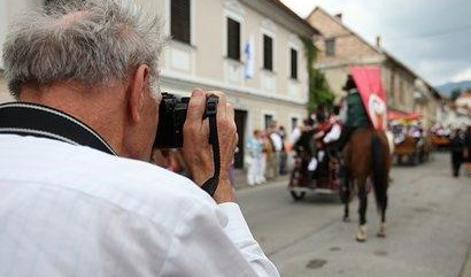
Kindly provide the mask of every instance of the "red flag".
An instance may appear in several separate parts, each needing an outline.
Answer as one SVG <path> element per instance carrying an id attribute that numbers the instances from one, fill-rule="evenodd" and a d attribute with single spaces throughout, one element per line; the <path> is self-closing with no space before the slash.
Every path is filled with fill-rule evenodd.
<path id="1" fill-rule="evenodd" d="M 387 127 L 387 99 L 386 94 L 382 86 L 381 69 L 378 67 L 361 67 L 352 67 L 351 72 L 354 80 L 362 99 L 363 104 L 374 127 L 378 130 L 385 130 Z"/>

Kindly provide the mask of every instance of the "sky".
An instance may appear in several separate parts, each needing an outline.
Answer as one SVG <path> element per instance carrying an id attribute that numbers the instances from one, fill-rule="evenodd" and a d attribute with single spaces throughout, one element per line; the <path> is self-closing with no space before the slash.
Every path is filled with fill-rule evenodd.
<path id="1" fill-rule="evenodd" d="M 383 48 L 413 70 L 420 76 L 435 86 L 448 82 L 455 82 L 467 80 L 471 80 L 471 0 L 282 0 L 282 2 L 304 18 L 318 5 L 331 14 L 342 13 L 344 24 L 373 44 L 377 35 L 381 35 Z"/>

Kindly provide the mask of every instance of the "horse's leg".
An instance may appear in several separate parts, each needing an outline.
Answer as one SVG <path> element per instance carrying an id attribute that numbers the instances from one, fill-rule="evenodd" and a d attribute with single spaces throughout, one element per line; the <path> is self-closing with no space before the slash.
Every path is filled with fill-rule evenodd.
<path id="1" fill-rule="evenodd" d="M 346 178 L 345 183 L 345 197 L 344 216 L 343 221 L 346 222 L 350 222 L 349 213 L 349 207 L 350 193 L 351 195 L 350 189 L 349 178 Z"/>
<path id="2" fill-rule="evenodd" d="M 340 173 L 340 177 L 342 182 L 342 186 L 341 190 L 344 190 L 343 200 L 344 202 L 344 212 L 343 221 L 346 222 L 350 222 L 349 213 L 349 202 L 351 193 L 350 188 L 350 176 L 346 167 L 347 166 L 341 166 Z"/>
<path id="3" fill-rule="evenodd" d="M 366 177 L 363 176 L 357 179 L 358 196 L 359 200 L 359 207 L 358 211 L 359 215 L 359 229 L 356 235 L 356 240 L 360 242 L 362 242 L 366 241 L 367 237 L 366 219 L 367 203 L 367 194 L 366 181 Z"/>
<path id="4" fill-rule="evenodd" d="M 381 217 L 380 228 L 378 233 L 377 236 L 382 238 L 386 237 L 386 211 L 388 203 L 388 200 L 387 191 L 384 199 L 383 199 L 384 201 L 381 206 L 380 209 L 381 214 L 380 215 Z"/>

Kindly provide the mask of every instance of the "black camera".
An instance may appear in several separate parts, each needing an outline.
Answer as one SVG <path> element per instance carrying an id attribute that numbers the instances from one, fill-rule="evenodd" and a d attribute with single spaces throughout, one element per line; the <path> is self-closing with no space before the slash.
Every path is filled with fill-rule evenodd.
<path id="1" fill-rule="evenodd" d="M 162 100 L 159 109 L 159 119 L 157 132 L 154 147 L 159 149 L 166 148 L 181 148 L 183 145 L 183 128 L 186 118 L 190 97 L 181 97 L 168 93 L 163 92 L 162 95 Z M 203 119 L 209 116 L 215 116 L 217 111 L 218 97 L 214 95 L 207 97 L 206 110 Z"/>

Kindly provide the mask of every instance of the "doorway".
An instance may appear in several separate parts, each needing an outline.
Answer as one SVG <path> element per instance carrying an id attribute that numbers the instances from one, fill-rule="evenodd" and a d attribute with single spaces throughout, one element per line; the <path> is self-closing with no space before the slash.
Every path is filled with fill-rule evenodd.
<path id="1" fill-rule="evenodd" d="M 235 155 L 234 160 L 234 167 L 237 169 L 243 169 L 244 165 L 244 159 L 245 143 L 246 127 L 247 115 L 247 111 L 241 110 L 235 110 L 235 122 L 237 127 L 237 131 L 239 139 L 238 144 L 238 151 Z"/>

